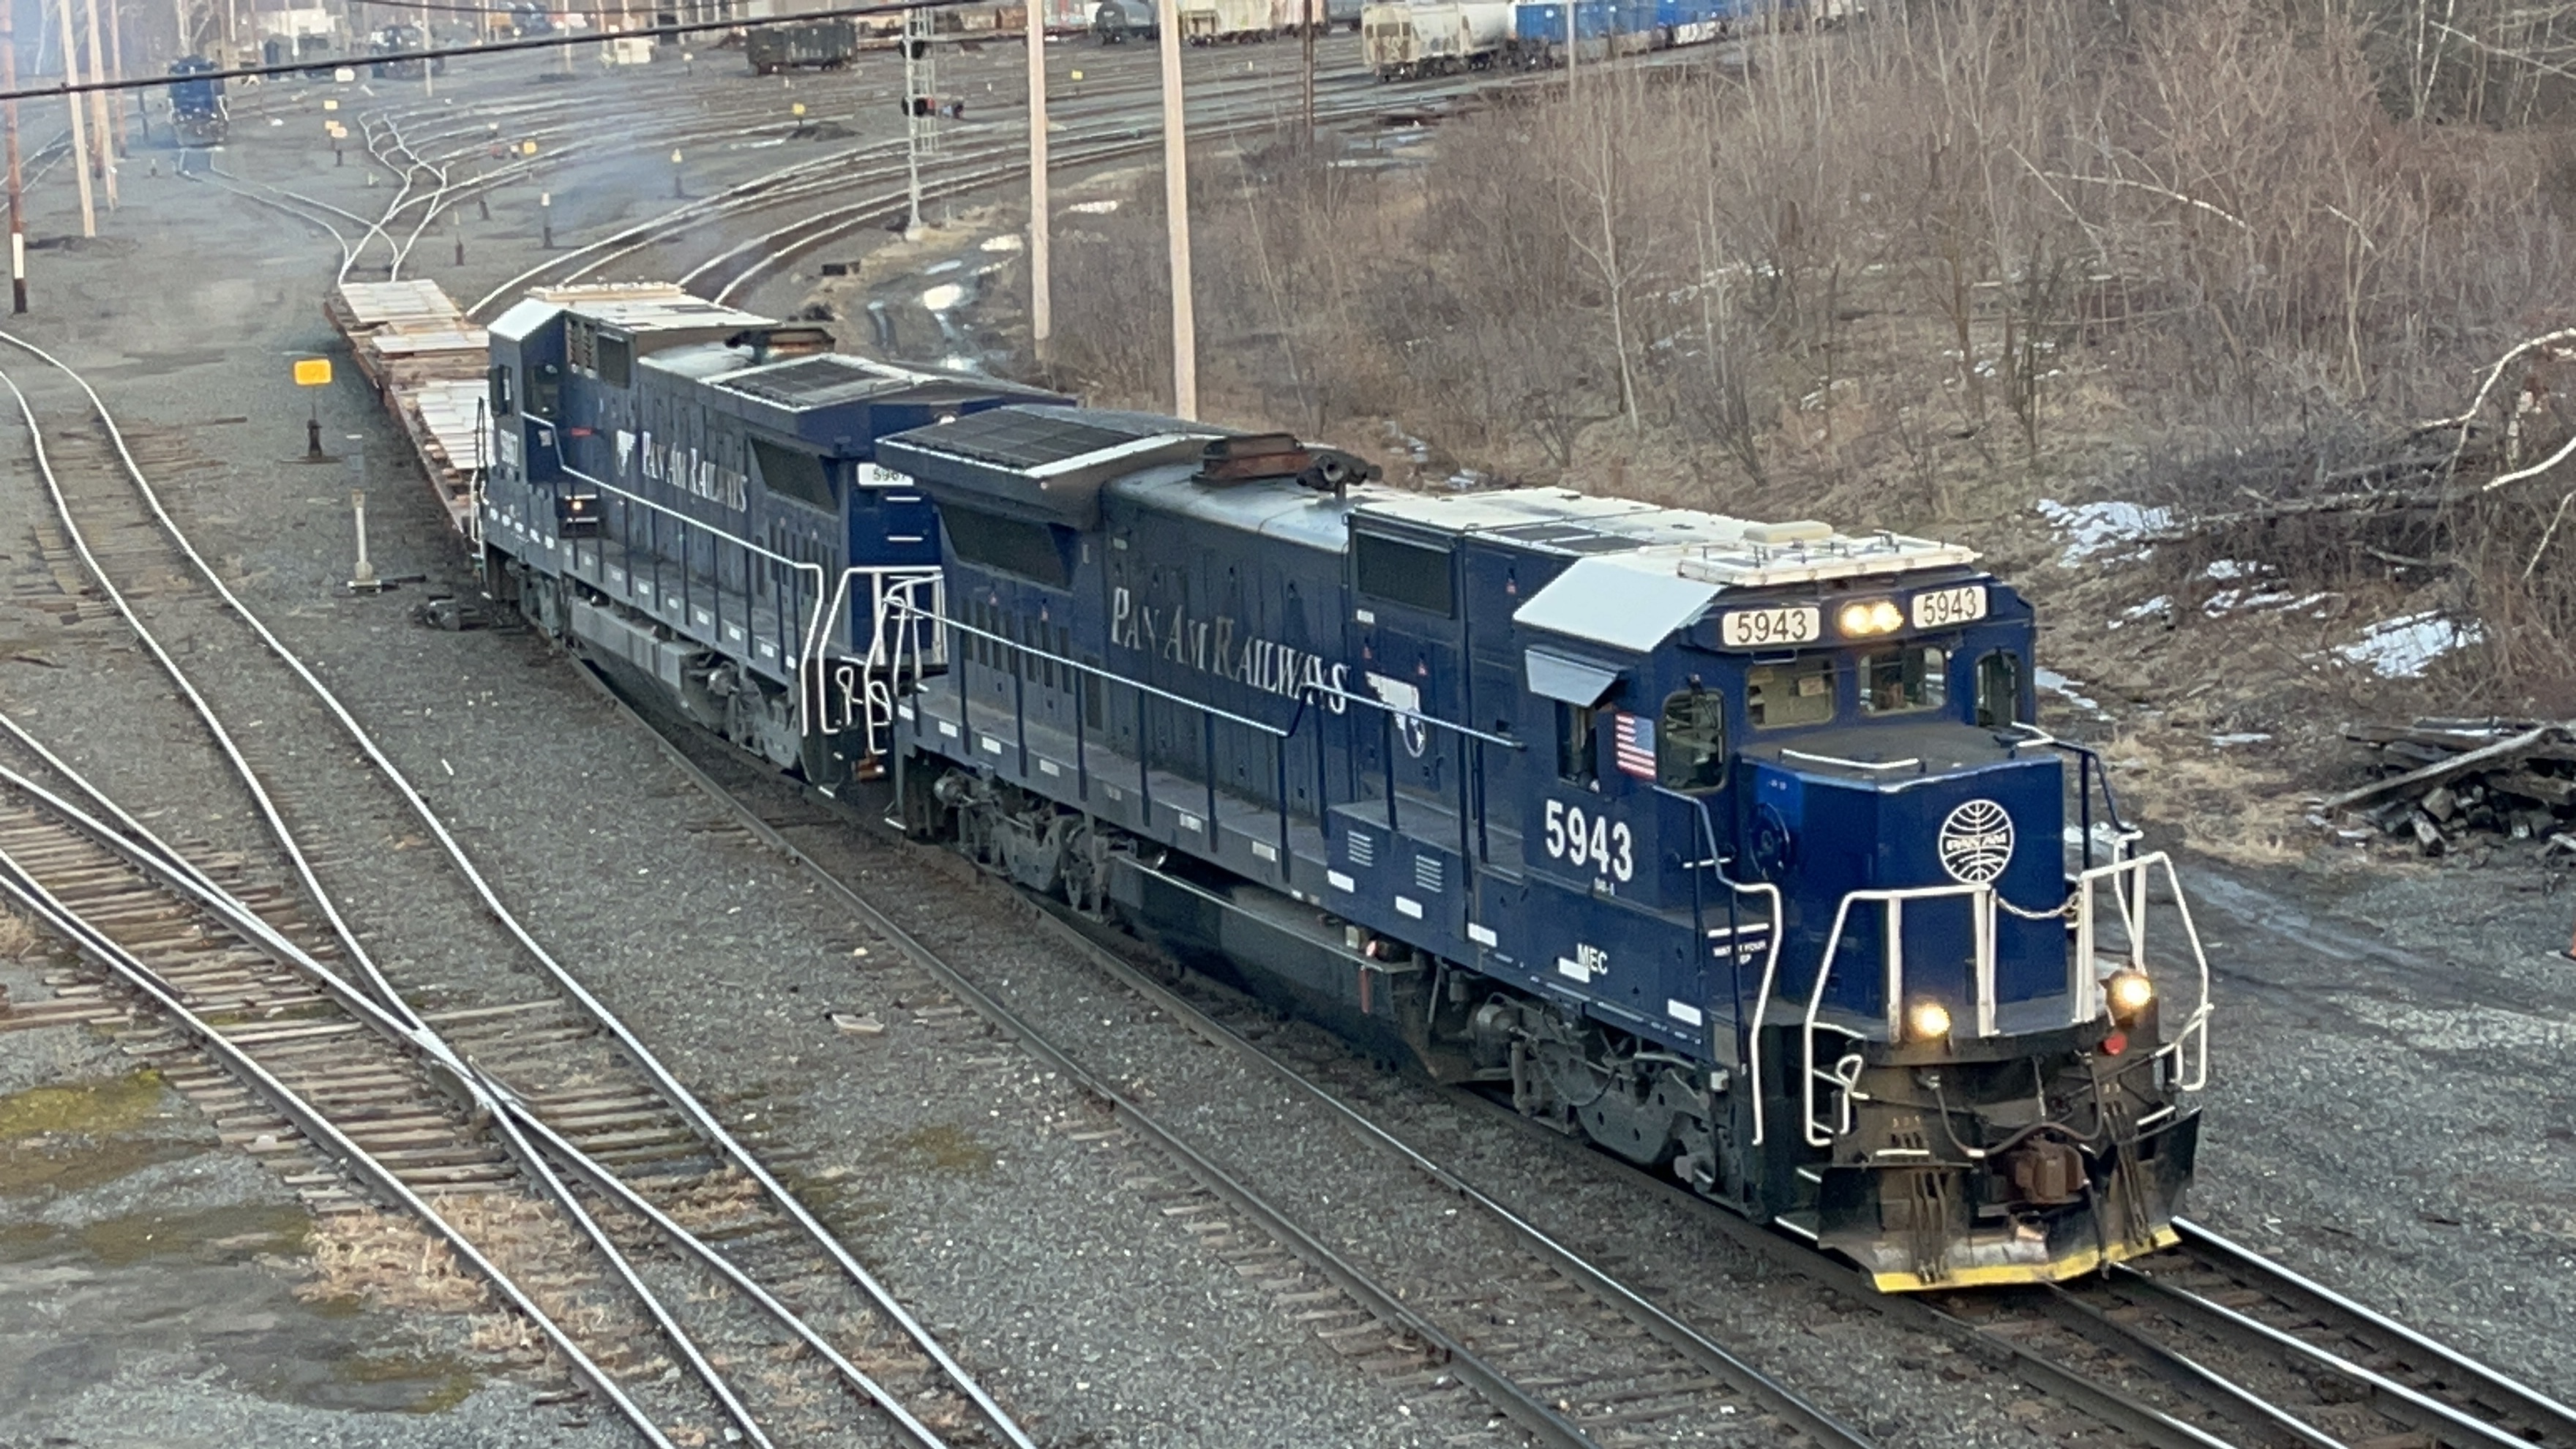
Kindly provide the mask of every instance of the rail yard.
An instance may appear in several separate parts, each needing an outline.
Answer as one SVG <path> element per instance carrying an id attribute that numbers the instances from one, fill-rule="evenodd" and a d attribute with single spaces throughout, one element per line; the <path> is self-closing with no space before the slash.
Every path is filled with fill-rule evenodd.
<path id="1" fill-rule="evenodd" d="M 0 326 L 13 584 L 0 635 L 0 901 L 24 931 L 0 966 L 0 1443 L 1737 1445 L 2576 1445 L 2576 1168 L 2563 1070 L 2576 991 L 2516 883 L 2405 876 L 2356 895 L 2138 838 L 2095 773 L 2114 745 L 2060 695 L 2010 569 L 1939 541 L 1516 490 L 1410 495 L 1335 446 L 1114 408 L 1028 362 L 1025 52 L 998 30 L 940 34 L 937 144 L 908 168 L 905 59 L 818 23 L 749 52 L 676 39 L 629 66 L 542 50 L 187 92 L 188 150 L 135 146 L 90 238 L 43 104 L 28 102 L 30 313 Z M 1732 853 L 1674 752 L 1693 717 L 1602 707 L 1621 677 L 1767 700 L 1772 722 L 1831 727 L 1747 629 L 1811 644 L 1825 627 L 1945 643 L 1863 679 L 1844 724 L 1735 766 L 1769 785 Z M 1354 171 L 1433 166 L 1455 118 L 1549 105 L 1568 80 L 1538 65 L 1394 63 L 1366 33 L 1318 38 L 1317 144 Z M 1068 28 L 1044 53 L 1058 226 L 1132 210 L 1161 150 L 1157 49 Z M 1564 585 L 1695 530 L 1735 548 L 1664 643 L 1686 665 L 1601 662 L 1637 626 L 1563 623 Z M 1184 47 L 1193 146 L 1249 151 L 1303 129 L 1299 43 Z M 1826 875 L 1822 800 L 1901 769 L 1946 878 L 1924 891 Z M 1413 549 L 1480 507 L 1455 595 L 1356 563 L 1354 632 L 1296 602 L 1314 517 Z M 1746 73 L 1750 11 L 1683 8 L 1685 43 L 1604 13 L 1591 62 L 1682 86 Z M 1499 667 L 1536 722 L 1600 713 L 1573 748 L 1435 679 L 1491 645 L 1403 623 L 1462 614 L 1504 568 L 1529 647 Z M 1572 992 L 1648 953 L 1650 915 L 1757 1003 L 1657 986 L 1658 1021 Z M 1900 906 L 1940 921 L 1957 897 L 1980 910 L 1964 982 L 1930 1027 Z M 1947 709 L 1984 740 L 1951 799 L 1927 716 L 1862 754 L 1869 715 Z M 1960 1160 L 1952 1185 L 1910 1188 L 1950 1147 L 1885 1114 L 1925 1072 Z M 1441 937 L 1442 893 L 1527 852 L 1537 905 L 1476 896 Z M 1822 614 L 1762 592 L 1840 576 L 1904 600 Z M 1519 825 L 1520 769 L 1557 792 L 1549 839 Z M 674 398 L 768 429 L 728 443 Z M 1583 943 L 1487 954 L 1580 917 Z M 1279 602 L 1208 604 L 1237 569 Z M 1275 979 L 1200 959 L 1249 940 Z M 1888 925 L 1845 953 L 1854 899 Z"/>

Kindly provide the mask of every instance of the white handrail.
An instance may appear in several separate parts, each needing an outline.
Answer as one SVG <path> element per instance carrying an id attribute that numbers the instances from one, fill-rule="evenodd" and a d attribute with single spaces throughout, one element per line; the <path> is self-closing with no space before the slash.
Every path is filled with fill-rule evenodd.
<path id="1" fill-rule="evenodd" d="M 1885 1025 L 1889 1042 L 1900 1039 L 1903 1025 L 1903 906 L 1905 901 L 1965 897 L 1971 902 L 1973 929 L 1972 964 L 1980 1029 L 1991 1035 L 1996 1012 L 1994 976 L 1994 892 L 1990 885 L 1961 883 L 1948 885 L 1852 891 L 1842 897 L 1825 943 L 1802 1024 L 1804 1071 L 1802 1083 L 1803 1126 L 1809 1146 L 1830 1146 L 1835 1132 L 1819 1134 L 1815 1119 L 1816 1039 L 1823 998 L 1831 977 L 1854 902 L 1875 902 L 1884 906 Z"/>

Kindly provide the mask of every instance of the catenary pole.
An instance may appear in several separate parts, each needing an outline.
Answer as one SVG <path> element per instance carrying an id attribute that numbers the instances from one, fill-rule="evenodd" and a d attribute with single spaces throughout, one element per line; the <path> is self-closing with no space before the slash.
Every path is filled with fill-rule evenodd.
<path id="1" fill-rule="evenodd" d="M 1045 7 L 1049 0 L 1025 0 L 1027 52 L 1029 125 L 1031 322 L 1033 350 L 1042 363 L 1048 356 L 1051 333 L 1050 217 L 1045 57 Z"/>
<path id="2" fill-rule="evenodd" d="M 5 144 L 9 241 L 13 313 L 22 314 L 28 311 L 23 216 L 23 196 L 18 103 L 11 99 L 4 104 Z M 0 0 L 0 90 L 16 90 L 16 63 L 15 0 Z"/>
<path id="3" fill-rule="evenodd" d="M 1179 7 L 1170 0 L 1156 6 L 1161 60 L 1165 144 L 1166 200 L 1168 217 L 1175 416 L 1195 420 L 1197 416 L 1194 315 L 1191 278 L 1186 147 L 1180 53 Z"/>
<path id="4" fill-rule="evenodd" d="M 80 206 L 84 239 L 97 236 L 91 176 L 88 161 L 88 143 L 82 96 L 74 94 L 66 96 L 72 153 L 75 160 L 74 173 Z M 71 12 L 72 0 L 56 0 L 66 72 L 77 83 L 78 76 L 75 28 Z"/>
<path id="5" fill-rule="evenodd" d="M 120 82 L 124 77 L 121 54 L 122 16 L 119 0 L 108 0 L 107 39 L 107 54 L 110 76 Z M 129 154 L 126 113 L 121 98 L 108 104 L 114 125 L 112 156 L 121 158 Z"/>

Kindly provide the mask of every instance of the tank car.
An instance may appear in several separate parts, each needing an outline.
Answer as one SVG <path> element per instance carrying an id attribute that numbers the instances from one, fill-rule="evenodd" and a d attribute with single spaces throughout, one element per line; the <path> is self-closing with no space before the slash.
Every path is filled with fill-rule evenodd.
<path id="1" fill-rule="evenodd" d="M 668 283 L 537 290 L 490 326 L 489 431 L 492 447 L 474 520 L 485 591 L 546 633 L 672 696 L 692 719 L 829 791 L 879 753 L 890 717 L 881 664 L 893 641 L 886 618 L 898 597 L 936 605 L 941 571 L 931 503 L 907 481 L 874 465 L 878 437 L 1013 401 L 1055 400 L 1056 395 L 983 377 L 887 364 L 833 352 L 829 334 L 705 302 Z"/>
<path id="2" fill-rule="evenodd" d="M 766 76 L 794 69 L 840 70 L 846 67 L 858 51 L 857 27 L 848 19 L 826 20 L 762 25 L 749 28 L 745 37 L 745 56 L 754 74 Z"/>
<path id="3" fill-rule="evenodd" d="M 2121 830 L 2096 758 L 2035 728 L 2032 608 L 1963 547 L 1913 537 L 1738 519 L 1546 488 L 1436 497 L 1385 489 L 1345 455 L 1169 418 L 1013 405 L 880 440 L 875 457 L 938 503 L 947 580 L 944 657 L 896 660 L 895 798 L 903 823 L 1360 1039 L 1508 1099 L 1520 1111 L 1861 1264 L 1883 1291 L 2062 1279 L 2169 1244 L 2194 1160 L 2207 1055 L 2208 977 L 2171 862 Z"/>
<path id="4" fill-rule="evenodd" d="M 1158 14 L 1154 0 L 1102 0 L 1093 14 L 1093 31 L 1098 42 L 1104 46 L 1122 44 L 1132 38 L 1150 40 L 1159 39 Z"/>
<path id="5" fill-rule="evenodd" d="M 208 147 L 221 145 L 228 137 L 228 108 L 222 80 L 207 77 L 221 69 L 206 57 L 191 55 L 173 63 L 168 72 L 175 79 L 169 84 L 172 128 L 175 144 L 182 147 Z"/>

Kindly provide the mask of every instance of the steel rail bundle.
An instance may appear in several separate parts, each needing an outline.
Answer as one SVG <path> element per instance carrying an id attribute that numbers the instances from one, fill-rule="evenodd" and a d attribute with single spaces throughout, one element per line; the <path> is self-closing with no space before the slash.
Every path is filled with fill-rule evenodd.
<path id="1" fill-rule="evenodd" d="M 3 340 L 56 369 L 78 389 L 100 425 L 127 484 L 166 539 L 229 615 L 256 635 L 265 652 L 292 673 L 304 692 L 357 746 L 373 777 L 395 791 L 437 841 L 457 876 L 470 886 L 482 915 L 495 922 L 578 1011 L 585 1029 L 604 1036 L 607 1049 L 593 1059 L 641 1076 L 651 1092 L 723 1166 L 738 1171 L 761 1191 L 761 1210 L 774 1215 L 826 1260 L 827 1268 L 928 1362 L 996 1442 L 1029 1449 L 1029 1440 L 1011 1417 L 947 1351 L 660 1061 L 636 1034 L 597 1000 L 520 924 L 384 750 L 328 688 L 234 595 L 164 508 L 103 401 L 78 372 L 26 340 L 0 333 Z M 421 1019 L 372 959 L 320 880 L 279 805 L 214 708 L 134 609 L 91 549 L 72 498 L 44 449 L 44 430 L 14 378 L 0 372 L 0 381 L 17 394 L 49 492 L 84 564 L 211 734 L 290 861 L 307 895 L 330 921 L 338 946 L 368 977 L 368 996 L 389 1030 L 418 1039 L 426 1032 Z M 906 1413 L 890 1396 L 875 1395 L 880 1406 Z M 463 1071 L 462 1063 L 446 1061 L 451 1076 Z M 576 1163 L 575 1174 L 588 1178 L 590 1169 Z"/>
<path id="2" fill-rule="evenodd" d="M 874 900 L 800 847 L 586 667 L 582 674 L 650 737 L 675 767 L 772 849 L 791 860 L 922 972 L 1054 1071 L 1109 1107 L 1117 1119 L 1256 1227 L 1312 1267 L 1377 1320 L 1438 1350 L 1438 1362 L 1539 1443 L 1570 1449 L 1598 1449 L 1607 1430 L 1638 1419 L 1673 1427 L 1686 1415 L 1752 1404 L 1812 1443 L 1858 1449 L 1874 1441 L 1560 1242 L 1383 1128 L 1362 1112 L 1269 1055 L 1052 916 L 1035 914 L 1063 944 L 1195 1034 L 1240 1053 L 1463 1202 L 1501 1231 L 1525 1254 L 1532 1281 L 1560 1277 L 1670 1354 L 1653 1363 L 1633 1339 L 1623 1339 L 1627 1361 L 1595 1372 L 1630 1379 L 1694 1376 L 1660 1396 L 1632 1393 L 1597 1413 L 1577 1404 L 1584 1384 L 1567 1379 L 1563 1344 L 1518 1368 L 1477 1350 L 1440 1322 L 1441 1307 L 1398 1294 L 1302 1224 L 1286 1209 L 1080 1060 L 1052 1035 L 984 990 L 974 977 L 908 932 Z M 826 819 L 845 829 L 855 818 L 838 811 Z"/>

